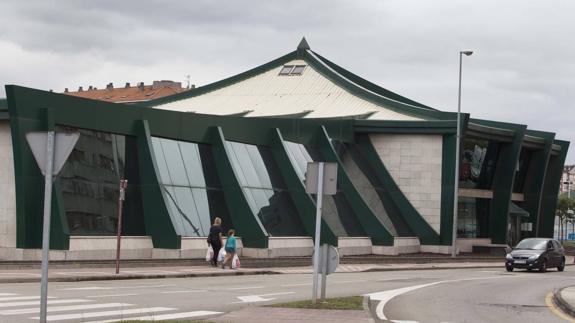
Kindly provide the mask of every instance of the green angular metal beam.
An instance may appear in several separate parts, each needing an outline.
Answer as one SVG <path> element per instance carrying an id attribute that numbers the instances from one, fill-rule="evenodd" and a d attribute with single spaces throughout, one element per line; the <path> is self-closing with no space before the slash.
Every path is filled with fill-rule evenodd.
<path id="1" fill-rule="evenodd" d="M 373 213 L 356 188 L 349 177 L 341 161 L 336 152 L 324 127 L 321 127 L 317 137 L 318 146 L 321 150 L 326 161 L 331 162 L 336 162 L 338 165 L 338 183 L 344 193 L 346 198 L 353 209 L 358 221 L 366 234 L 370 237 L 374 245 L 383 245 L 390 246 L 394 244 L 394 238 L 380 221 Z"/>
<path id="2" fill-rule="evenodd" d="M 305 191 L 305 187 L 294 169 L 295 166 L 292 161 L 286 147 L 280 131 L 276 129 L 271 136 L 272 153 L 276 162 L 278 165 L 282 176 L 286 184 L 291 197 L 298 212 L 298 214 L 308 236 L 313 238 L 315 234 L 315 222 L 316 204 L 312 197 Z M 326 243 L 337 247 L 338 239 L 326 223 L 322 218 L 321 227 L 321 243 Z"/>
<path id="3" fill-rule="evenodd" d="M 268 234 L 256 215 L 252 211 L 248 203 L 230 159 L 230 152 L 226 144 L 226 140 L 221 127 L 213 127 L 211 130 L 212 149 L 217 171 L 219 175 L 224 193 L 225 199 L 229 209 L 232 214 L 230 214 L 238 236 L 241 236 L 244 247 L 257 248 L 268 248 Z"/>
<path id="4" fill-rule="evenodd" d="M 554 231 L 554 224 L 556 207 L 560 182 L 569 146 L 569 142 L 555 139 L 554 144 L 561 146 L 561 151 L 556 155 L 550 156 L 543 188 L 541 205 L 539 214 L 538 229 L 538 236 L 543 237 L 553 237 Z"/>
<path id="5" fill-rule="evenodd" d="M 163 191 L 157 164 L 151 138 L 150 128 L 147 120 L 140 120 L 138 127 L 137 146 L 139 165 L 142 200 L 144 221 L 147 235 L 151 236 L 154 248 L 178 249 L 181 248 L 181 237 L 176 232 L 167 208 L 168 202 L 164 192 Z"/>
<path id="6" fill-rule="evenodd" d="M 526 135 L 543 139 L 543 144 L 541 149 L 533 150 L 527 174 L 524 185 L 524 209 L 529 212 L 530 216 L 529 220 L 533 225 L 532 236 L 539 237 L 539 224 L 541 217 L 541 209 L 543 194 L 543 189 L 546 177 L 551 151 L 555 136 L 555 133 L 527 130 Z M 559 186 L 559 182 L 557 182 L 557 186 Z"/>
<path id="7" fill-rule="evenodd" d="M 367 160 L 375 171 L 380 182 L 385 189 L 382 193 L 386 195 L 387 204 L 392 203 L 394 208 L 405 221 L 416 236 L 418 236 L 422 245 L 438 245 L 440 240 L 439 236 L 412 205 L 403 193 L 386 168 L 374 147 L 368 135 L 362 134 L 356 136 L 356 140 L 362 152 Z M 383 204 L 387 207 L 391 206 Z"/>

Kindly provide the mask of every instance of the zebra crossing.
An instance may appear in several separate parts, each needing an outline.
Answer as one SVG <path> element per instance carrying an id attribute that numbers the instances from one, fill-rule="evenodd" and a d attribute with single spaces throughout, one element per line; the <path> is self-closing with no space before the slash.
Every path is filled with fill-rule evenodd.
<path id="1" fill-rule="evenodd" d="M 223 312 L 207 311 L 181 311 L 177 308 L 171 307 L 145 307 L 127 302 L 106 302 L 85 298 L 62 298 L 50 296 L 48 300 L 47 321 L 52 322 L 74 322 L 93 323 L 116 322 L 123 320 L 134 320 L 151 321 L 193 318 L 204 318 L 221 314 Z M 23 295 L 2 292 L 0 296 L 0 322 L 33 322 L 39 320 L 40 304 L 40 296 L 32 295 Z"/>

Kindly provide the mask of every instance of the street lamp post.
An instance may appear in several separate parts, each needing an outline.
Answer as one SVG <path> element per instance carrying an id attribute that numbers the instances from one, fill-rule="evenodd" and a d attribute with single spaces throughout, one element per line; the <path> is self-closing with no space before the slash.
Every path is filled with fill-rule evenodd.
<path id="1" fill-rule="evenodd" d="M 458 96 L 457 124 L 456 129 L 457 129 L 456 140 L 456 155 L 455 168 L 454 191 L 453 220 L 452 237 L 452 247 L 451 253 L 452 257 L 456 257 L 456 250 L 457 228 L 458 206 L 459 173 L 460 153 L 461 121 L 461 94 L 462 72 L 462 59 L 463 55 L 469 56 L 474 53 L 471 51 L 460 51 L 459 77 Z"/>

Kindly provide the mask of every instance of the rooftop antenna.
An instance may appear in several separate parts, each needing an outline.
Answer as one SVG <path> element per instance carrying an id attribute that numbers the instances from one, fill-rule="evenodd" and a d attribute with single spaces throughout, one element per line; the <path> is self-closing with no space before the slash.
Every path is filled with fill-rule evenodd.
<path id="1" fill-rule="evenodd" d="M 190 82 L 191 84 L 190 80 L 190 76 L 189 73 L 186 77 L 186 81 L 187 85 L 186 88 L 189 89 L 190 89 Z"/>

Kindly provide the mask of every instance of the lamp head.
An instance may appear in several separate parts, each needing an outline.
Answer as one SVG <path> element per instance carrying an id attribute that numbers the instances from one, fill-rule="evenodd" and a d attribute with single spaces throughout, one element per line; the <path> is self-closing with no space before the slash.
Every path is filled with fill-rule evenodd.
<path id="1" fill-rule="evenodd" d="M 473 54 L 473 51 L 461 51 L 460 53 L 465 55 L 468 56 L 469 56 Z"/>

